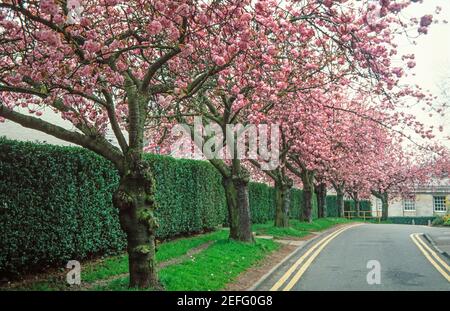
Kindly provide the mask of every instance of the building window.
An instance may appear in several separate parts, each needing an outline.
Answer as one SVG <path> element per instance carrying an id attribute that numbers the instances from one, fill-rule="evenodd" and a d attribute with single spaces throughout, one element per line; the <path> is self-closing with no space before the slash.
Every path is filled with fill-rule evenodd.
<path id="1" fill-rule="evenodd" d="M 444 196 L 433 196 L 433 207 L 435 212 L 445 212 L 446 210 L 446 197 Z"/>
<path id="2" fill-rule="evenodd" d="M 403 200 L 403 205 L 404 211 L 415 211 L 415 202 L 414 198 L 406 198 L 404 199 Z"/>

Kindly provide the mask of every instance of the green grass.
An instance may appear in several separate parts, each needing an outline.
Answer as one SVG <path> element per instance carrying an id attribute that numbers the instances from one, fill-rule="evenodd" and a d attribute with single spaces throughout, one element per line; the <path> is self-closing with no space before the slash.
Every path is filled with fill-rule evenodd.
<path id="1" fill-rule="evenodd" d="M 249 244 L 232 241 L 226 239 L 222 239 L 217 241 L 211 246 L 191 259 L 179 264 L 167 267 L 160 271 L 160 280 L 164 285 L 166 290 L 178 291 L 221 290 L 241 273 L 263 258 L 269 253 L 278 249 L 279 244 L 271 240 L 258 239 L 254 244 Z M 95 290 L 128 290 L 128 277 L 115 280 L 104 286 L 98 286 Z"/>
<path id="2" fill-rule="evenodd" d="M 156 260 L 159 262 L 163 262 L 184 255 L 191 249 L 199 246 L 205 243 L 216 240 L 220 239 L 224 239 L 228 238 L 229 231 L 224 229 L 209 233 L 192 237 L 179 239 L 160 244 L 158 251 L 156 255 Z"/>
<path id="3" fill-rule="evenodd" d="M 315 219 L 312 223 L 302 222 L 298 220 L 290 219 L 290 226 L 286 228 L 278 228 L 273 226 L 273 221 L 270 221 L 264 224 L 257 224 L 253 225 L 253 229 L 257 235 L 270 235 L 276 238 L 299 237 L 303 237 L 309 234 L 313 231 L 321 231 L 330 228 L 335 225 L 345 223 L 349 223 L 355 221 L 342 218 L 327 218 Z"/>
<path id="4" fill-rule="evenodd" d="M 183 238 L 163 243 L 159 245 L 156 255 L 156 261 L 160 263 L 172 259 L 183 256 L 190 250 L 210 241 L 225 238 L 229 235 L 227 230 L 220 230 L 214 232 L 187 238 Z M 119 256 L 109 258 L 100 263 L 95 264 L 86 268 L 82 274 L 83 282 L 91 283 L 93 281 L 105 279 L 115 275 L 123 274 L 128 272 L 128 254 L 124 254 Z"/>
<path id="5" fill-rule="evenodd" d="M 31 284 L 28 286 L 20 288 L 17 288 L 17 290 L 38 291 L 56 291 L 63 290 L 68 287 L 66 285 L 61 283 L 61 281 L 53 280 L 48 280 L 44 281 L 41 281 L 35 282 Z"/>
<path id="6" fill-rule="evenodd" d="M 265 224 L 257 224 L 253 225 L 253 231 L 256 232 L 256 235 L 267 235 L 272 236 L 276 238 L 289 237 L 303 237 L 309 234 L 309 232 L 307 231 L 298 230 L 291 225 L 290 227 L 282 228 L 274 227 L 274 226 L 272 221 Z"/>
<path id="7" fill-rule="evenodd" d="M 185 255 L 189 250 L 208 242 L 228 238 L 228 230 L 218 230 L 218 231 L 186 238 L 182 238 L 166 242 L 159 245 L 156 259 L 159 263 Z M 92 283 L 99 280 L 103 280 L 118 275 L 123 274 L 128 272 L 128 254 L 124 254 L 116 256 L 110 257 L 103 260 L 86 264 L 82 264 L 81 278 L 83 283 Z M 53 276 L 46 279 L 37 281 L 17 289 L 45 291 L 54 290 L 63 290 L 68 287 L 65 281 Z"/>

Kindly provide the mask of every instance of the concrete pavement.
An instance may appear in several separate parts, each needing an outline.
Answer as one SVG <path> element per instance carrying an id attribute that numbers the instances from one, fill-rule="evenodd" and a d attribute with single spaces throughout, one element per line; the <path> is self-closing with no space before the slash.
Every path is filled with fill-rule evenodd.
<path id="1" fill-rule="evenodd" d="M 450 258 L 450 227 L 448 230 L 444 231 L 444 230 L 432 232 L 428 233 L 426 236 L 433 246 L 434 246 L 447 257 Z"/>
<path id="2" fill-rule="evenodd" d="M 437 290 L 450 291 L 450 264 L 448 258 L 434 251 L 432 245 L 420 234 L 424 233 L 430 236 L 446 236 L 450 234 L 450 228 L 437 228 L 422 226 L 383 224 L 364 224 L 331 233 L 309 242 L 272 272 L 257 286 L 255 290 L 388 290 Z M 368 274 L 372 284 L 368 284 Z"/>

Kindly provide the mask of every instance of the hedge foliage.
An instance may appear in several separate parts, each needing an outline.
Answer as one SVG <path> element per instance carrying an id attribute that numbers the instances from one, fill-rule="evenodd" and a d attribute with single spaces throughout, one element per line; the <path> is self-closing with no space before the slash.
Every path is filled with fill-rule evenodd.
<path id="1" fill-rule="evenodd" d="M 117 209 L 111 208 L 112 194 L 118 182 L 118 176 L 109 162 L 98 156 L 81 148 L 53 146 L 11 141 L 0 138 L 0 275 L 6 272 L 14 273 L 23 269 L 40 270 L 49 265 L 59 264 L 70 259 L 81 259 L 97 254 L 107 254 L 124 248 L 126 242 L 118 221 Z"/>
<path id="2" fill-rule="evenodd" d="M 339 215 L 339 211 L 337 203 L 337 196 L 335 195 L 327 195 L 326 203 L 327 207 L 327 217 L 338 217 Z"/>
<path id="3" fill-rule="evenodd" d="M 112 205 L 112 195 L 118 184 L 118 174 L 109 162 L 89 151 L 78 147 L 67 147 L 11 141 L 0 137 L 0 251 L 0 275 L 28 270 L 40 270 L 52 265 L 60 265 L 71 259 L 83 259 L 98 255 L 106 255 L 122 251 L 126 244 L 125 236 L 120 227 L 118 219 L 118 211 Z M 161 225 L 156 234 L 160 239 L 212 229 L 224 222 L 226 207 L 225 197 L 219 174 L 209 163 L 191 160 L 176 160 L 172 158 L 153 155 L 148 155 L 147 159 L 151 162 L 157 179 L 156 196 L 159 206 L 157 213 Z"/>
<path id="4" fill-rule="evenodd" d="M 356 211 L 355 202 L 352 200 L 345 200 L 344 203 L 344 207 L 345 211 Z M 360 201 L 360 211 L 371 211 L 371 202 L 369 201 L 364 200 Z"/>
<path id="5" fill-rule="evenodd" d="M 328 195 L 327 198 L 327 217 L 338 217 L 339 213 L 338 211 L 337 200 L 337 196 L 335 195 Z M 356 210 L 354 201 L 352 200 L 344 200 L 344 210 L 347 211 L 354 211 Z M 371 202 L 367 200 L 361 200 L 360 203 L 360 211 L 371 211 Z"/>
<path id="6" fill-rule="evenodd" d="M 275 189 L 265 184 L 253 182 L 250 182 L 249 187 L 249 199 L 253 224 L 254 223 L 266 223 L 266 222 L 274 219 L 275 213 Z M 301 205 L 303 192 L 299 189 L 293 188 L 291 190 L 291 194 L 289 216 L 292 218 L 299 219 L 299 212 L 301 209 Z M 314 193 L 312 205 L 313 207 L 312 214 L 313 218 L 317 218 L 318 213 L 317 206 L 317 200 Z"/>
<path id="7" fill-rule="evenodd" d="M 253 182 L 249 182 L 249 202 L 251 210 L 252 222 L 255 223 L 265 223 L 270 220 L 274 219 L 275 207 L 275 189 L 265 184 Z"/>
<path id="8" fill-rule="evenodd" d="M 411 217 L 404 217 L 400 216 L 398 217 L 388 217 L 388 222 L 395 224 L 412 224 L 414 220 L 414 225 L 428 225 L 429 221 L 433 222 L 433 220 L 437 217 L 433 216 Z"/>
<path id="9" fill-rule="evenodd" d="M 147 154 L 146 158 L 151 164 L 154 174 L 156 182 L 156 202 L 158 202 L 158 207 L 156 214 L 159 219 L 160 225 L 157 232 L 157 237 L 163 239 L 180 235 L 212 229 L 223 223 L 226 217 L 226 202 L 225 195 L 221 180 L 221 177 L 214 167 L 208 162 L 185 159 L 177 159 L 166 156 Z"/>

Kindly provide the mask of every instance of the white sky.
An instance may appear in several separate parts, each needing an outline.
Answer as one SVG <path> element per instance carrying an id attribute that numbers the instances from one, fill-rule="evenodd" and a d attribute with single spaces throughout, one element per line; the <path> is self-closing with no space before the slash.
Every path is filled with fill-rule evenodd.
<path id="1" fill-rule="evenodd" d="M 433 20 L 439 19 L 440 23 L 430 25 L 428 34 L 424 35 L 412 40 L 408 40 L 405 35 L 399 36 L 397 41 L 399 45 L 398 50 L 398 58 L 405 54 L 415 54 L 416 66 L 413 71 L 416 75 L 415 76 L 409 75 L 404 81 L 410 83 L 417 84 L 425 90 L 429 90 L 435 95 L 439 97 L 438 100 L 449 102 L 450 98 L 443 98 L 439 85 L 446 77 L 450 89 L 450 0 L 424 0 L 424 3 L 414 3 L 402 13 L 405 19 L 413 17 L 420 17 L 426 14 L 433 14 Z M 424 112 L 418 107 L 410 110 L 421 121 L 427 125 L 433 125 L 436 130 L 435 133 L 440 142 L 450 148 L 450 141 L 444 137 L 450 135 L 450 112 L 448 109 L 443 117 L 435 113 L 431 118 L 428 116 L 429 112 Z M 435 14 L 436 5 L 442 7 L 442 12 L 438 15 Z M 437 129 L 440 125 L 444 125 L 444 130 L 441 134 Z M 410 34 L 415 36 L 417 32 L 416 28 L 410 30 Z M 447 20 L 449 23 L 445 24 L 442 20 Z M 416 44 L 412 44 L 414 40 Z"/>

